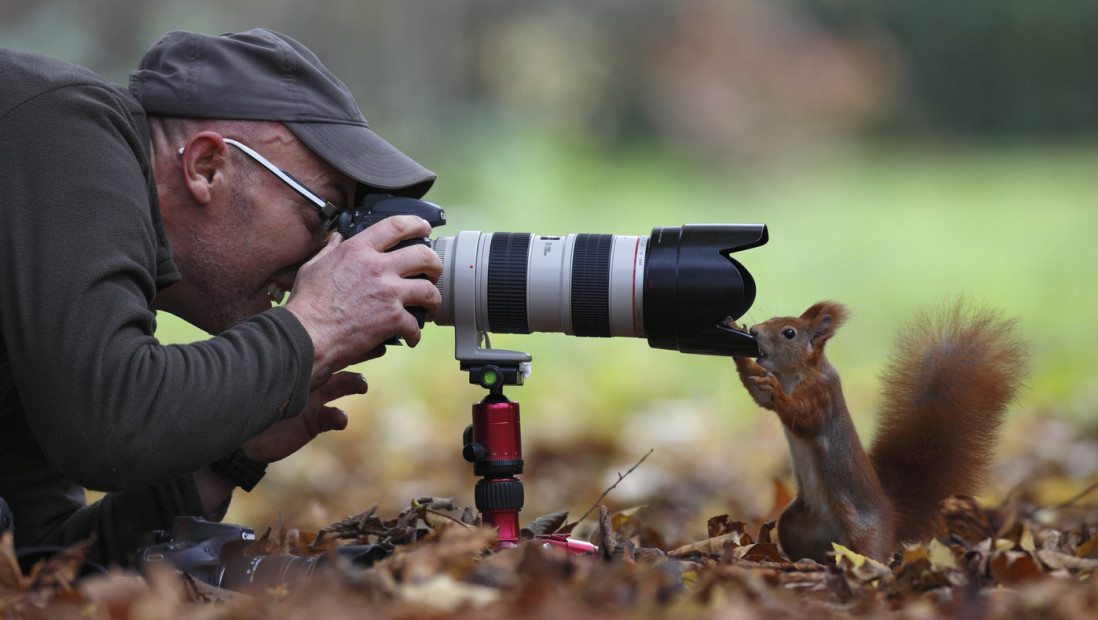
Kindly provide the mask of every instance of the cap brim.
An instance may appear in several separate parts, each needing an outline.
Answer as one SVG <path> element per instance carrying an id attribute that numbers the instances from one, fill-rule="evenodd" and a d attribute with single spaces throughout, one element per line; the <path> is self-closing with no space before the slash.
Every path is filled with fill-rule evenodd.
<path id="1" fill-rule="evenodd" d="M 418 198 L 424 195 L 436 179 L 436 175 L 413 160 L 366 127 L 356 125 L 316 122 L 283 122 L 287 127 L 314 152 L 341 172 L 363 184 L 402 195 Z"/>

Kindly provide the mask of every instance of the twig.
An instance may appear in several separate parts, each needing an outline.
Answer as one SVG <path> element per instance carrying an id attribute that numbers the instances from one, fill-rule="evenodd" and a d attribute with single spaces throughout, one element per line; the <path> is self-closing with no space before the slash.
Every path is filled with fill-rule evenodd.
<path id="1" fill-rule="evenodd" d="M 451 521 L 462 526 L 467 529 L 471 529 L 475 527 L 457 518 L 437 510 L 425 507 L 425 513 L 434 515 L 443 519 Z"/>
<path id="2" fill-rule="evenodd" d="M 1098 482 L 1092 484 L 1082 491 L 1077 494 L 1073 497 L 1050 508 L 1057 509 L 1063 509 L 1071 506 L 1098 488 Z"/>
<path id="3" fill-rule="evenodd" d="M 603 492 L 595 502 L 594 505 L 585 512 L 576 523 L 582 522 L 590 513 L 598 507 L 602 499 L 606 497 L 610 491 L 617 487 L 619 483 L 645 461 L 648 456 L 655 450 L 651 448 L 641 459 L 628 470 L 624 474 L 618 473 L 618 480 Z"/>

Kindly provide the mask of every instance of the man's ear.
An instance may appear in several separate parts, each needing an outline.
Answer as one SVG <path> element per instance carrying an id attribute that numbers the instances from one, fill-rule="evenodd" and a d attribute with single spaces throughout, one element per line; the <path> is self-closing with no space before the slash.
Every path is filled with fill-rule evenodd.
<path id="1" fill-rule="evenodd" d="M 228 163 L 228 146 L 219 133 L 206 130 L 193 135 L 187 142 L 180 155 L 183 180 L 184 184 L 196 202 L 203 205 L 209 204 L 212 200 L 216 185 L 224 180 L 224 170 Z"/>

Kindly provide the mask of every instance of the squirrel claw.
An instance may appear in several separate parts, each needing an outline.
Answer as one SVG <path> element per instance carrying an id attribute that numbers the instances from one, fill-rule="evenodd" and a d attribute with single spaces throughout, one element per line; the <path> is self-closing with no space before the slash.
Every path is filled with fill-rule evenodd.
<path id="1" fill-rule="evenodd" d="M 780 385 L 776 378 L 772 375 L 768 374 L 763 376 L 759 376 L 749 377 L 750 382 L 759 389 L 765 391 L 773 391 L 778 390 Z"/>
<path id="2" fill-rule="evenodd" d="M 721 321 L 720 325 L 735 331 L 745 333 L 745 334 L 749 333 L 747 326 L 737 323 L 735 319 L 731 316 L 727 316 Z"/>

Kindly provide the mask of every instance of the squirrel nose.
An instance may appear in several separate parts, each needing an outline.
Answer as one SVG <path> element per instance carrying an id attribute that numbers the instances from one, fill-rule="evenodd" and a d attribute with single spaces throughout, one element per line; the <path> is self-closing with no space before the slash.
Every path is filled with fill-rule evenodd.
<path id="1" fill-rule="evenodd" d="M 749 334 L 753 336 L 757 336 L 757 326 L 753 326 L 748 329 Z"/>

